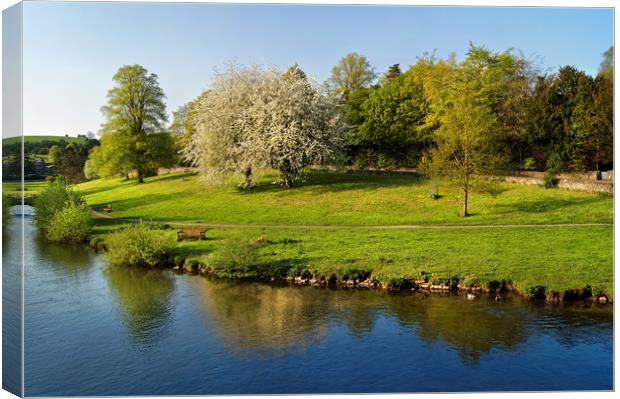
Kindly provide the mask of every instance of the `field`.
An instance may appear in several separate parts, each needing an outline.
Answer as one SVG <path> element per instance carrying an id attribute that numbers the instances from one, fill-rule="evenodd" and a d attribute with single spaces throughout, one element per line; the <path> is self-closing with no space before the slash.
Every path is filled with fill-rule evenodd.
<path id="1" fill-rule="evenodd" d="M 86 139 L 82 137 L 72 137 L 49 135 L 25 135 L 23 137 L 25 143 L 39 144 L 45 141 L 50 141 L 59 142 L 61 139 L 68 143 L 82 143 L 86 142 Z M 17 137 L 4 138 L 2 141 L 3 145 L 9 145 L 13 144 L 18 143 L 22 140 L 22 136 L 15 136 Z"/>
<path id="2" fill-rule="evenodd" d="M 261 238 L 260 260 L 263 264 L 297 266 L 327 274 L 348 269 L 370 270 L 374 276 L 384 279 L 419 276 L 422 271 L 437 277 L 457 276 L 482 282 L 493 280 L 509 280 L 520 290 L 539 284 L 556 291 L 590 286 L 612 294 L 613 288 L 613 197 L 530 186 L 498 184 L 472 195 L 470 206 L 473 215 L 465 219 L 457 217 L 460 204 L 459 193 L 445 184 L 440 184 L 441 199 L 430 198 L 431 182 L 414 176 L 351 174 L 312 172 L 302 186 L 287 191 L 270 183 L 275 176 L 267 173 L 261 178 L 259 187 L 250 191 L 240 190 L 232 183 L 217 187 L 203 186 L 195 175 L 181 174 L 166 175 L 150 178 L 142 185 L 120 179 L 98 180 L 78 185 L 88 203 L 97 210 L 110 203 L 113 208 L 112 216 L 169 222 L 195 222 L 245 225 L 210 229 L 206 241 L 187 241 L 176 244 L 175 252 L 184 257 L 203 259 L 229 238 L 251 241 Z M 94 234 L 103 237 L 123 225 L 124 221 L 98 219 Z M 579 224 L 600 223 L 604 226 L 525 227 L 501 226 L 520 224 L 561 224 Z M 434 226 L 438 228 L 384 228 L 404 224 Z M 177 230 L 171 229 L 164 232 L 173 241 Z M 263 227 L 247 226 L 259 224 L 281 226 Z M 473 225 L 485 227 L 466 228 Z"/>
<path id="3" fill-rule="evenodd" d="M 25 181 L 24 188 L 24 196 L 27 197 L 36 195 L 47 186 L 48 183 L 45 181 Z M 13 196 L 18 195 L 21 189 L 21 182 L 17 181 L 3 181 L 2 184 L 2 190 L 4 195 Z"/>
<path id="4" fill-rule="evenodd" d="M 85 194 L 87 202 L 97 210 L 111 203 L 115 216 L 175 221 L 242 224 L 331 225 L 468 224 L 539 224 L 562 223 L 613 223 L 613 197 L 601 194 L 592 194 L 502 183 L 486 189 L 491 192 L 472 194 L 469 208 L 472 216 L 464 219 L 457 216 L 460 209 L 460 193 L 446 184 L 439 184 L 440 199 L 434 201 L 430 195 L 432 186 L 429 181 L 415 176 L 354 174 L 316 172 L 309 175 L 306 184 L 287 191 L 271 183 L 276 176 L 267 174 L 260 179 L 260 185 L 251 191 L 240 190 L 232 183 L 217 187 L 210 187 L 201 183 L 198 176 L 187 174 L 172 174 L 150 178 L 142 185 L 120 179 L 97 180 L 79 185 L 78 189 Z"/>

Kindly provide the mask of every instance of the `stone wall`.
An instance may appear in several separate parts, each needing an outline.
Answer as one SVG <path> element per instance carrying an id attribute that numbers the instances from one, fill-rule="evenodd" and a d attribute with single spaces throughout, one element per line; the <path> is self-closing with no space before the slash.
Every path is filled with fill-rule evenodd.
<path id="1" fill-rule="evenodd" d="M 598 192 L 602 193 L 613 194 L 614 190 L 613 180 L 578 179 L 580 178 L 565 177 L 559 177 L 558 182 L 558 187 L 561 188 L 578 191 L 593 192 Z M 543 185 L 543 177 L 519 176 L 506 176 L 505 181 L 512 183 L 527 185 Z M 544 173 L 540 172 L 544 177 Z"/>

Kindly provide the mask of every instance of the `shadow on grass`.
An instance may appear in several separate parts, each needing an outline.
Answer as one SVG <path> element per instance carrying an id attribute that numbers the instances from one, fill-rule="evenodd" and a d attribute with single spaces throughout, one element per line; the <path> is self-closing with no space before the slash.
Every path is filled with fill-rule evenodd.
<path id="1" fill-rule="evenodd" d="M 416 185 L 422 183 L 424 178 L 414 175 L 399 175 L 359 173 L 329 172 L 313 172 L 307 173 L 305 181 L 296 183 L 296 185 L 289 189 L 285 189 L 281 185 L 272 183 L 264 179 L 256 186 L 251 189 L 237 188 L 238 192 L 249 195 L 257 193 L 274 192 L 288 192 L 310 188 L 314 191 L 319 193 L 343 191 L 350 190 L 370 190 L 387 187 L 408 186 Z"/>
<path id="2" fill-rule="evenodd" d="M 607 199 L 603 198 L 605 197 L 593 196 L 592 197 L 582 198 L 573 198 L 569 199 L 559 198 L 548 198 L 532 200 L 524 199 L 518 202 L 510 204 L 498 204 L 496 207 L 496 213 L 502 214 L 513 213 L 542 213 L 555 211 L 574 207 L 579 208 L 603 202 Z"/>

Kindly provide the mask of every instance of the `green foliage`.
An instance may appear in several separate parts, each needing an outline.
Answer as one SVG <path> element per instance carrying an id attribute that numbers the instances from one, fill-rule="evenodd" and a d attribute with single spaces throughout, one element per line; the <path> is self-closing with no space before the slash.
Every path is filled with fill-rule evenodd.
<path id="1" fill-rule="evenodd" d="M 436 119 L 440 125 L 435 134 L 435 147 L 432 151 L 431 159 L 434 165 L 431 169 L 450 178 L 463 192 L 463 204 L 461 216 L 467 216 L 471 176 L 475 174 L 494 174 L 497 168 L 502 167 L 506 160 L 506 154 L 497 147 L 497 140 L 502 130 L 502 125 L 494 109 L 502 105 L 501 99 L 506 97 L 508 90 L 502 83 L 507 79 L 501 79 L 510 75 L 516 61 L 510 53 L 494 53 L 482 47 L 476 47 L 472 45 L 465 60 L 457 66 L 447 85 L 439 93 L 439 99 L 434 101 L 433 110 L 437 115 Z"/>
<path id="2" fill-rule="evenodd" d="M 561 172 L 562 166 L 562 162 L 560 156 L 554 152 L 549 157 L 546 164 L 547 168 L 544 178 L 543 184 L 545 188 L 552 188 L 556 186 L 558 182 L 557 175 Z"/>
<path id="3" fill-rule="evenodd" d="M 370 65 L 365 56 L 354 53 L 349 53 L 344 57 L 332 68 L 331 75 L 328 83 L 332 91 L 346 100 L 352 91 L 360 88 L 367 87 L 375 80 L 376 76 L 374 70 Z"/>
<path id="4" fill-rule="evenodd" d="M 100 176 L 108 176 L 116 174 L 126 175 L 130 170 L 136 170 L 138 182 L 142 182 L 143 178 L 151 171 L 162 163 L 162 153 L 164 157 L 164 163 L 174 154 L 173 149 L 169 145 L 172 141 L 164 131 L 167 118 L 164 100 L 165 96 L 158 83 L 157 75 L 150 73 L 140 65 L 127 65 L 120 68 L 113 78 L 116 85 L 108 91 L 108 104 L 101 109 L 107 119 L 102 127 L 101 149 L 90 155 L 95 161 L 93 166 Z"/>
<path id="5" fill-rule="evenodd" d="M 135 266 L 154 267 L 162 264 L 166 259 L 171 246 L 170 239 L 159 231 L 146 224 L 141 223 L 129 226 L 123 229 L 113 233 L 105 240 L 108 248 L 106 255 L 112 264 L 120 265 Z"/>
<path id="6" fill-rule="evenodd" d="M 547 287 L 540 285 L 530 285 L 532 286 L 527 286 L 524 291 L 524 294 L 528 297 L 532 299 L 545 299 L 547 291 Z"/>
<path id="7" fill-rule="evenodd" d="M 51 183 L 35 198 L 34 205 L 36 211 L 34 219 L 38 227 L 44 230 L 48 230 L 55 214 L 65 208 L 83 205 L 83 200 L 81 194 L 77 191 L 67 186 L 63 179 L 57 179 Z"/>
<path id="8" fill-rule="evenodd" d="M 345 266 L 337 269 L 337 276 L 342 280 L 363 281 L 370 277 L 371 273 L 371 268 L 364 268 L 349 266 Z"/>
<path id="9" fill-rule="evenodd" d="M 349 137 L 349 143 L 361 148 L 375 151 L 378 155 L 374 162 L 378 168 L 393 168 L 398 166 L 398 162 L 408 160 L 412 166 L 417 163 L 416 155 L 410 156 L 410 154 L 420 154 L 429 141 L 429 137 L 423 128 L 424 120 L 428 112 L 428 103 L 425 98 L 422 81 L 415 70 L 411 69 L 404 74 L 399 74 L 384 80 L 380 86 L 372 90 L 361 106 L 360 114 L 361 122 L 358 127 Z M 385 166 L 385 160 L 390 160 L 389 164 Z"/>
<path id="10" fill-rule="evenodd" d="M 522 165 L 522 169 L 526 171 L 528 171 L 535 170 L 536 166 L 536 161 L 531 157 L 527 157 L 529 158 L 525 158 Z"/>
<path id="11" fill-rule="evenodd" d="M 66 206 L 54 213 L 45 231 L 45 235 L 49 240 L 59 242 L 78 242 L 85 241 L 89 236 L 92 226 L 91 220 L 92 218 L 92 211 L 84 204 L 79 204 L 68 202 Z"/>
<path id="12" fill-rule="evenodd" d="M 89 159 L 85 161 L 84 166 L 83 172 L 86 179 L 87 180 L 91 180 L 95 179 L 99 177 L 96 172 L 94 165 L 93 159 Z"/>
<path id="13" fill-rule="evenodd" d="M 233 276 L 243 278 L 260 277 L 260 266 L 258 263 L 258 255 L 259 243 L 247 241 L 243 239 L 227 238 L 216 249 L 209 257 L 208 264 L 214 274 L 224 277 L 229 277 Z"/>

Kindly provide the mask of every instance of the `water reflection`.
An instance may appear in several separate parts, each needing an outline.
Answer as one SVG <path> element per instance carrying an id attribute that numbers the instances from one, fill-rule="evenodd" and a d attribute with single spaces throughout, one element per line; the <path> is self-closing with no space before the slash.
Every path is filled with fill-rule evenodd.
<path id="1" fill-rule="evenodd" d="M 329 308 L 333 294 L 327 291 L 323 291 L 323 295 L 318 295 L 310 289 L 283 288 L 264 284 L 252 284 L 196 278 L 190 281 L 199 293 L 200 306 L 208 328 L 212 328 L 231 350 L 239 352 L 249 349 L 265 351 L 304 348 L 326 336 Z"/>
<path id="2" fill-rule="evenodd" d="M 37 230 L 31 231 L 27 229 L 25 234 L 31 234 L 34 242 L 34 248 L 38 256 L 51 266 L 55 271 L 68 277 L 75 276 L 88 272 L 94 264 L 94 255 L 90 249 L 85 245 L 80 243 L 53 243 L 48 241 L 41 232 Z"/>
<path id="3" fill-rule="evenodd" d="M 138 349 L 148 349 L 164 336 L 169 326 L 173 309 L 171 302 L 171 298 L 174 291 L 174 282 L 170 273 L 165 271 L 117 266 L 110 266 L 104 271 L 109 286 L 116 298 L 117 307 L 130 339 Z"/>
<path id="4" fill-rule="evenodd" d="M 458 353 L 464 364 L 476 364 L 486 354 L 493 350 L 514 351 L 532 336 L 550 334 L 558 336 L 558 341 L 570 346 L 584 339 L 600 342 L 601 337 L 592 333 L 592 324 L 600 324 L 601 330 L 610 331 L 612 318 L 610 310 L 601 308 L 599 312 L 573 307 L 555 309 L 548 307 L 531 308 L 517 301 L 497 302 L 484 298 L 469 302 L 464 296 L 418 295 L 391 295 L 368 291 L 314 289 L 305 287 L 286 287 L 263 284 L 252 284 L 194 278 L 191 282 L 201 297 L 200 305 L 209 329 L 214 329 L 228 347 L 243 350 L 303 349 L 328 337 L 331 329 L 343 324 L 351 336 L 362 337 L 372 333 L 380 317 L 393 318 L 403 330 L 427 343 L 446 344 Z"/>

